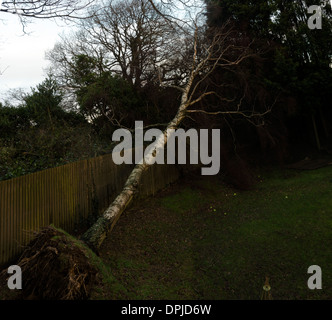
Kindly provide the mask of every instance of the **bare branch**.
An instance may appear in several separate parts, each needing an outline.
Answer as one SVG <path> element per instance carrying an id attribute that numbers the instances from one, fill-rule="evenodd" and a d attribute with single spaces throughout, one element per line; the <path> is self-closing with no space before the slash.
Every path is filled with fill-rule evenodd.
<path id="1" fill-rule="evenodd" d="M 19 1 L 13 0 L 9 1 L 3 0 L 0 9 L 0 13 L 7 13 L 17 15 L 22 25 L 24 31 L 29 20 L 34 19 L 51 19 L 58 18 L 66 20 L 71 19 L 85 19 L 88 15 L 88 9 L 96 0 L 23 0 Z"/>
<path id="2" fill-rule="evenodd" d="M 263 117 L 267 114 L 271 112 L 272 109 L 271 108 L 266 111 L 262 113 L 258 113 L 251 111 L 242 111 L 237 110 L 231 111 L 222 111 L 210 112 L 203 110 L 188 110 L 185 112 L 192 113 L 203 113 L 209 115 L 240 115 L 248 119 L 255 117 Z"/>

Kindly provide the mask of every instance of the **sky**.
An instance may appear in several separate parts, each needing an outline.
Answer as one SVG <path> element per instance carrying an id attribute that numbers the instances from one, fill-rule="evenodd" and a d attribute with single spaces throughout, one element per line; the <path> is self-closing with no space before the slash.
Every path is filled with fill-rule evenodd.
<path id="1" fill-rule="evenodd" d="M 60 35 L 71 28 L 61 23 L 50 20 L 34 19 L 27 26 L 25 30 L 28 34 L 24 34 L 22 26 L 17 16 L 0 12 L 0 71 L 3 75 L 0 75 L 0 103 L 5 101 L 8 90 L 21 88 L 26 91 L 30 91 L 30 88 L 35 86 L 43 81 L 47 75 L 46 69 L 49 63 L 45 58 L 46 51 L 52 49 L 57 40 L 60 40 Z"/>

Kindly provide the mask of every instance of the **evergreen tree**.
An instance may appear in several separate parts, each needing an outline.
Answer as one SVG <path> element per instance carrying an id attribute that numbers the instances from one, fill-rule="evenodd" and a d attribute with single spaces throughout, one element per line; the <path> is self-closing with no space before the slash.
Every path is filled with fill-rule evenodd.
<path id="1" fill-rule="evenodd" d="M 325 7 L 323 13 L 322 29 L 311 30 L 308 25 L 309 14 L 307 9 L 312 5 L 317 3 L 313 1 L 281 0 L 259 1 L 241 0 L 206 0 L 208 23 L 210 27 L 216 27 L 230 20 L 239 35 L 248 37 L 256 42 L 257 47 L 263 48 L 266 53 L 262 56 L 265 60 L 262 66 L 255 65 L 254 68 L 260 68 L 260 79 L 269 91 L 274 89 L 279 91 L 284 102 L 288 101 L 296 101 L 296 122 L 301 128 L 296 127 L 295 131 L 303 133 L 310 132 L 311 140 L 315 137 L 316 144 L 320 149 L 321 140 L 330 136 L 327 122 L 332 116 L 329 106 L 332 96 L 332 70 L 331 66 L 332 50 L 332 12 L 329 3 Z M 284 105 L 288 114 L 292 113 L 294 104 Z"/>

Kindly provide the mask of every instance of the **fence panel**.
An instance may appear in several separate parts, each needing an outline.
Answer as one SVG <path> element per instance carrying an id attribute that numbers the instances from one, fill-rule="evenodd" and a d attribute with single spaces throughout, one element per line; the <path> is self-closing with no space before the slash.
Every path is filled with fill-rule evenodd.
<path id="1" fill-rule="evenodd" d="M 79 161 L 62 166 L 45 170 L 5 181 L 0 181 L 0 267 L 19 255 L 30 240 L 34 232 L 38 232 L 39 228 L 52 224 L 61 228 L 71 233 L 79 223 L 85 220 L 92 214 L 101 214 L 121 190 L 134 165 L 115 165 L 112 159 L 112 155 L 108 154 L 100 157 Z M 173 165 L 160 165 L 156 164 L 149 168 L 142 178 L 142 182 L 139 188 L 141 197 L 153 194 L 167 185 L 177 180 L 179 176 L 179 169 Z"/>

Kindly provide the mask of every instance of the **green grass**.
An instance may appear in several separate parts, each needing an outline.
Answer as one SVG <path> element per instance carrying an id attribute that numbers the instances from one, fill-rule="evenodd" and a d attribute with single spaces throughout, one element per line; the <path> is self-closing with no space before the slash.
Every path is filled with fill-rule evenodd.
<path id="1" fill-rule="evenodd" d="M 332 166 L 313 171 L 301 171 L 276 169 L 257 173 L 257 183 L 251 191 L 238 191 L 226 186 L 216 177 L 198 177 L 182 181 L 168 190 L 152 198 L 147 199 L 124 213 L 110 236 L 103 245 L 100 257 L 111 271 L 112 278 L 92 299 L 251 299 L 260 299 L 266 275 L 270 278 L 273 299 L 332 299 Z M 322 269 L 322 278 L 323 290 L 308 290 L 307 283 L 310 276 L 307 272 L 310 265 L 319 265 Z"/>

